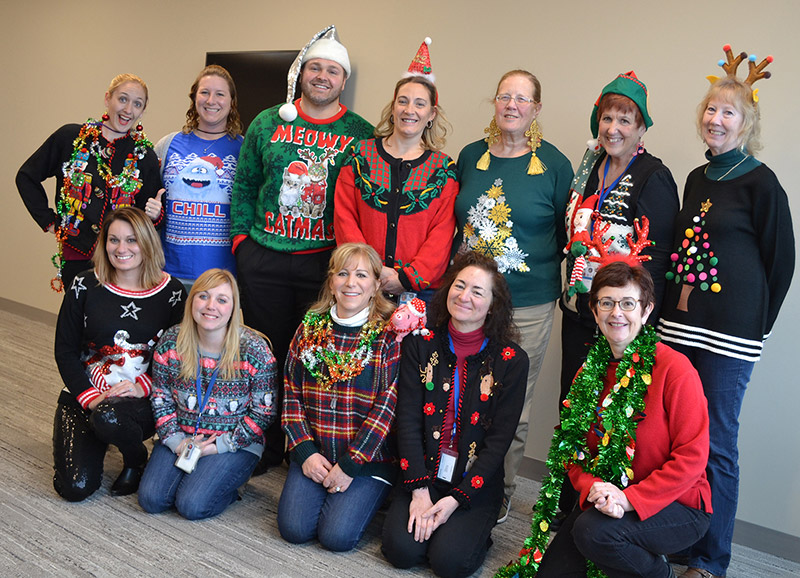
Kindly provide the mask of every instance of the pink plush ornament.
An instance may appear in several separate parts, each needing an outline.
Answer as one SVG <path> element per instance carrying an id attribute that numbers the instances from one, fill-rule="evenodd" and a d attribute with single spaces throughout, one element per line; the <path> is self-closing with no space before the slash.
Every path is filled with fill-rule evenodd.
<path id="1" fill-rule="evenodd" d="M 396 342 L 401 342 L 405 336 L 411 333 L 415 335 L 428 335 L 429 331 L 425 327 L 427 320 L 425 302 L 418 298 L 414 298 L 409 302 L 398 307 L 392 315 L 389 322 L 390 328 L 396 335 Z"/>

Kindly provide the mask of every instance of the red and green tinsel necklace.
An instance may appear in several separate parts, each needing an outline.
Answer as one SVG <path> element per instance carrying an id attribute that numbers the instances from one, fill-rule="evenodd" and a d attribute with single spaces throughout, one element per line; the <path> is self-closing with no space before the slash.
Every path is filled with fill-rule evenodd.
<path id="1" fill-rule="evenodd" d="M 530 536 L 525 539 L 518 561 L 502 568 L 497 572 L 496 578 L 535 577 L 548 543 L 551 522 L 556 511 L 568 464 L 578 464 L 586 472 L 622 488 L 626 487 L 633 476 L 632 464 L 635 451 L 636 428 L 643 415 L 645 394 L 652 379 L 652 373 L 658 336 L 652 326 L 644 326 L 637 338 L 628 345 L 616 370 L 616 382 L 607 395 L 601 400 L 605 379 L 612 356 L 611 349 L 605 337 L 600 337 L 590 351 L 580 372 L 574 380 L 560 416 L 561 425 L 554 433 L 546 463 L 549 473 L 543 480 L 538 500 L 534 507 Z M 587 435 L 596 422 L 601 433 L 596 455 L 587 447 Z M 598 578 L 605 576 L 591 561 L 587 561 L 587 577 Z"/>
<path id="2" fill-rule="evenodd" d="M 88 119 L 73 142 L 73 151 L 69 159 L 63 165 L 63 182 L 56 208 L 60 221 L 56 230 L 58 249 L 51 261 L 58 271 L 56 276 L 51 282 L 51 286 L 57 293 L 62 291 L 61 269 L 63 264 L 63 245 L 69 238 L 79 235 L 79 227 L 84 218 L 84 211 L 92 201 L 93 186 L 91 173 L 87 169 L 90 157 L 95 158 L 97 175 L 105 181 L 105 191 L 97 196 L 103 198 L 106 193 L 110 195 L 108 200 L 112 210 L 119 207 L 132 205 L 134 197 L 142 187 L 142 182 L 139 178 L 138 161 L 144 158 L 148 148 L 152 148 L 152 143 L 147 139 L 140 124 L 128 133 L 134 142 L 133 152 L 125 159 L 122 171 L 117 175 L 113 174 L 110 164 L 115 152 L 115 142 L 110 142 L 104 147 L 99 143 L 102 132 L 102 123 L 93 119 Z"/>
<path id="3" fill-rule="evenodd" d="M 299 356 L 303 364 L 320 386 L 330 389 L 334 383 L 348 380 L 359 375 L 369 362 L 374 341 L 387 324 L 381 321 L 368 321 L 361 327 L 356 345 L 349 351 L 340 351 L 336 348 L 335 337 L 333 333 L 333 323 L 330 313 L 318 314 L 308 311 L 303 319 L 303 333 L 298 344 Z M 323 365 L 327 370 L 327 376 L 323 371 Z"/>

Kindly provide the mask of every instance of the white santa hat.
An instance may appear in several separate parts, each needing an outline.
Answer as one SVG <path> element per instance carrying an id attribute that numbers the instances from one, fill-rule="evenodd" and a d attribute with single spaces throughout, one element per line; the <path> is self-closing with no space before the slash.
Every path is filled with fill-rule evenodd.
<path id="1" fill-rule="evenodd" d="M 287 77 L 287 96 L 286 103 L 279 108 L 279 117 L 287 122 L 291 122 L 297 118 L 297 110 L 294 104 L 295 86 L 301 70 L 303 63 L 311 59 L 319 58 L 333 61 L 341 65 L 347 78 L 351 73 L 351 67 L 347 50 L 336 38 L 336 30 L 334 25 L 330 25 L 314 35 L 308 43 L 298 54 L 290 68 Z"/>

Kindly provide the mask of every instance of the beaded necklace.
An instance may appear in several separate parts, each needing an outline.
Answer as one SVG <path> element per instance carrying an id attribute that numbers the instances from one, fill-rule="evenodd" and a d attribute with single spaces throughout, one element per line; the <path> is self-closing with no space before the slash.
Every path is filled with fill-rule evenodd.
<path id="1" fill-rule="evenodd" d="M 358 336 L 358 342 L 351 351 L 337 351 L 333 331 L 333 323 L 330 312 L 321 315 L 309 311 L 305 316 L 303 322 L 303 332 L 298 345 L 300 360 L 318 384 L 329 391 L 335 382 L 346 381 L 359 375 L 367 364 L 372 352 L 372 345 L 385 326 L 385 322 L 369 321 L 362 326 Z M 323 372 L 322 365 L 327 369 L 327 376 Z"/>
<path id="2" fill-rule="evenodd" d="M 535 576 L 548 542 L 551 522 L 555 514 L 568 464 L 579 464 L 585 472 L 623 488 L 633 479 L 632 464 L 635 452 L 636 429 L 643 416 L 645 394 L 652 379 L 652 373 L 658 336 L 652 326 L 644 326 L 638 336 L 627 347 L 616 371 L 616 382 L 604 399 L 600 399 L 609 362 L 612 358 L 611 347 L 602 335 L 590 351 L 580 372 L 575 378 L 561 412 L 561 425 L 554 433 L 546 464 L 550 473 L 543 479 L 538 501 L 534 506 L 530 537 L 526 538 L 518 561 L 500 569 L 495 576 L 505 578 Z M 599 441 L 596 456 L 588 449 L 586 436 L 596 422 Z M 606 575 L 587 559 L 587 578 L 599 578 Z"/>
<path id="3" fill-rule="evenodd" d="M 51 281 L 51 288 L 57 292 L 63 291 L 63 282 L 61 278 L 61 271 L 63 264 L 63 245 L 69 238 L 79 235 L 79 226 L 83 219 L 83 211 L 92 202 L 92 174 L 86 172 L 90 156 L 96 160 L 97 173 L 105 182 L 107 191 L 111 190 L 110 205 L 112 210 L 124 206 L 130 206 L 133 202 L 134 197 L 142 187 L 142 182 L 139 178 L 138 161 L 144 158 L 148 148 L 152 148 L 152 143 L 147 139 L 140 124 L 128 133 L 134 142 L 133 152 L 128 154 L 121 172 L 117 175 L 113 174 L 110 164 L 115 152 L 115 143 L 110 141 L 104 149 L 98 140 L 102 133 L 102 123 L 90 118 L 81 128 L 79 134 L 73 142 L 73 151 L 69 159 L 63 165 L 62 171 L 64 176 L 59 198 L 56 204 L 56 212 L 61 217 L 56 232 L 58 250 L 51 260 L 58 273 Z M 105 206 L 99 218 L 101 224 L 105 210 Z M 97 193 L 96 197 L 103 198 L 106 193 Z"/>

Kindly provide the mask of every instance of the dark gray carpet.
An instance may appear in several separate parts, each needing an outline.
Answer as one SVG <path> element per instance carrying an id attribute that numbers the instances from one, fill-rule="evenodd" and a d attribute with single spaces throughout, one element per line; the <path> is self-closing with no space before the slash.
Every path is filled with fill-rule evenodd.
<path id="1" fill-rule="evenodd" d="M 340 555 L 323 550 L 315 543 L 299 546 L 288 545 L 279 536 L 275 520 L 278 501 L 286 469 L 280 467 L 250 481 L 242 492 L 244 498 L 215 519 L 191 523 L 174 514 L 146 515 L 139 507 L 134 496 L 114 498 L 109 495 L 110 484 L 122 466 L 117 450 L 110 450 L 105 463 L 107 473 L 102 488 L 90 499 L 77 505 L 62 501 L 52 489 L 52 417 L 61 383 L 52 357 L 53 326 L 0 309 L 0 396 L 4 401 L 0 427 L 0 576 L 112 576 L 116 577 L 207 576 L 334 577 L 429 576 L 428 570 L 397 571 L 387 564 L 380 553 L 380 531 L 383 515 L 379 513 L 356 551 Z M 490 576 L 501 565 L 515 557 L 529 529 L 529 515 L 539 484 L 521 477 L 508 522 L 493 531 L 494 544 L 479 576 Z M 736 545 L 729 577 L 800 576 L 800 565 Z"/>

